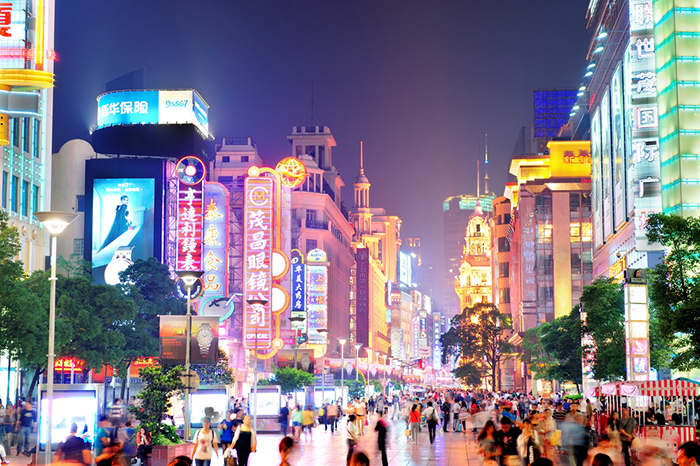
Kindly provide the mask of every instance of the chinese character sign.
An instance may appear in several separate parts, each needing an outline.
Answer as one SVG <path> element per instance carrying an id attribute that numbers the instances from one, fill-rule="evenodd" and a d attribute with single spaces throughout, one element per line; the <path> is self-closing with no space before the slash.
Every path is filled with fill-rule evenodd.
<path id="1" fill-rule="evenodd" d="M 205 297 L 222 296 L 227 296 L 228 268 L 228 191 L 222 184 L 206 182 L 204 192 L 203 223 L 202 258 L 204 275 L 202 276 Z"/>
<path id="2" fill-rule="evenodd" d="M 0 49 L 5 50 L 4 54 L 7 55 L 15 51 L 24 51 L 27 47 L 27 35 L 26 31 L 27 11 L 27 0 L 2 0 L 0 3 Z M 21 55 L 4 58 L 0 61 L 0 68 L 25 68 L 26 59 L 23 53 Z"/>
<path id="3" fill-rule="evenodd" d="M 268 301 L 264 303 L 246 304 L 244 316 L 244 347 L 248 349 L 267 349 L 272 346 L 273 328 L 271 305 L 272 273 L 271 266 L 272 246 L 274 183 L 271 178 L 255 177 L 248 177 L 245 181 L 245 204 L 244 287 L 245 302 L 257 299 Z"/>
<path id="4" fill-rule="evenodd" d="M 291 279 L 292 277 L 291 293 L 292 311 L 304 311 L 306 302 L 306 276 L 305 265 L 300 255 L 297 253 L 291 258 Z"/>
<path id="5" fill-rule="evenodd" d="M 369 344 L 369 322 L 370 314 L 369 307 L 370 303 L 369 288 L 370 281 L 369 276 L 370 272 L 369 251 L 367 248 L 358 248 L 356 254 L 356 342 L 365 344 Z"/>
<path id="6" fill-rule="evenodd" d="M 328 316 L 327 295 L 328 281 L 327 266 L 323 265 L 315 265 L 307 264 L 307 307 L 309 323 L 308 327 L 309 331 L 309 338 L 312 343 L 325 341 L 323 337 L 318 333 L 318 329 L 328 329 Z"/>
<path id="7" fill-rule="evenodd" d="M 178 191 L 178 233 L 177 270 L 182 271 L 197 271 L 202 270 L 201 265 L 202 253 L 202 216 L 203 188 L 201 181 L 193 185 L 186 184 L 180 180 Z"/>

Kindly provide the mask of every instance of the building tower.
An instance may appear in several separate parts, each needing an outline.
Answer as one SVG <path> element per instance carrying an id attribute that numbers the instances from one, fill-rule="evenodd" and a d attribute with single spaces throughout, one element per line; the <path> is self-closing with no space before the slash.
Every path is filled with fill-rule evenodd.
<path id="1" fill-rule="evenodd" d="M 371 185 L 364 172 L 363 161 L 363 142 L 360 140 L 360 169 L 354 183 L 354 194 L 353 221 L 355 228 L 355 234 L 359 236 L 371 234 L 372 214 L 369 204 L 369 192 Z"/>

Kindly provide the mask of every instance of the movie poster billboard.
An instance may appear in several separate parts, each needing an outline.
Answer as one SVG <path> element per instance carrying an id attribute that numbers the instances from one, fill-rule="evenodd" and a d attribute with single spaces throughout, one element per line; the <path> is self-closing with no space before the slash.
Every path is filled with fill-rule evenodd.
<path id="1" fill-rule="evenodd" d="M 119 283 L 119 274 L 137 259 L 146 259 L 154 255 L 155 179 L 149 178 L 107 178 L 103 179 L 94 179 L 92 194 L 92 225 L 91 258 L 95 283 L 114 285 Z"/>

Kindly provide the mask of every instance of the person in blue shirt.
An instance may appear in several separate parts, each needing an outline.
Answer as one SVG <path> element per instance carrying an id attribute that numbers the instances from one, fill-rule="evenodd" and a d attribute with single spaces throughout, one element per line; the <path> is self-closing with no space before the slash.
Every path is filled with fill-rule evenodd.
<path id="1" fill-rule="evenodd" d="M 220 440 L 222 445 L 222 451 L 225 451 L 229 447 L 233 440 L 234 430 L 234 411 L 229 411 L 228 418 L 218 425 L 218 428 L 223 430 Z"/>
<path id="2" fill-rule="evenodd" d="M 568 398 L 565 398 L 563 405 L 563 407 L 564 411 L 568 413 L 570 409 L 571 404 Z"/>
<path id="3" fill-rule="evenodd" d="M 511 411 L 512 409 L 510 405 L 506 404 L 503 409 L 500 416 L 509 418 L 514 424 L 516 420 L 516 416 Z"/>

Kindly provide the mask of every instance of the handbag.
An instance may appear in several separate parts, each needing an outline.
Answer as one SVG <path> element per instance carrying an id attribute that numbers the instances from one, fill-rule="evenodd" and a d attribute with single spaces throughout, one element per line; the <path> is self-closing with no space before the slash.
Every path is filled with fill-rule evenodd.
<path id="1" fill-rule="evenodd" d="M 407 428 L 406 430 L 405 428 L 405 433 L 404 431 L 406 437 L 410 437 L 411 435 L 411 430 Z"/>
<path id="2" fill-rule="evenodd" d="M 225 466 L 238 466 L 237 458 L 232 456 L 224 459 Z"/>
<path id="3" fill-rule="evenodd" d="M 562 446 L 561 437 L 561 430 L 555 430 L 552 436 L 551 443 L 554 446 Z"/>

